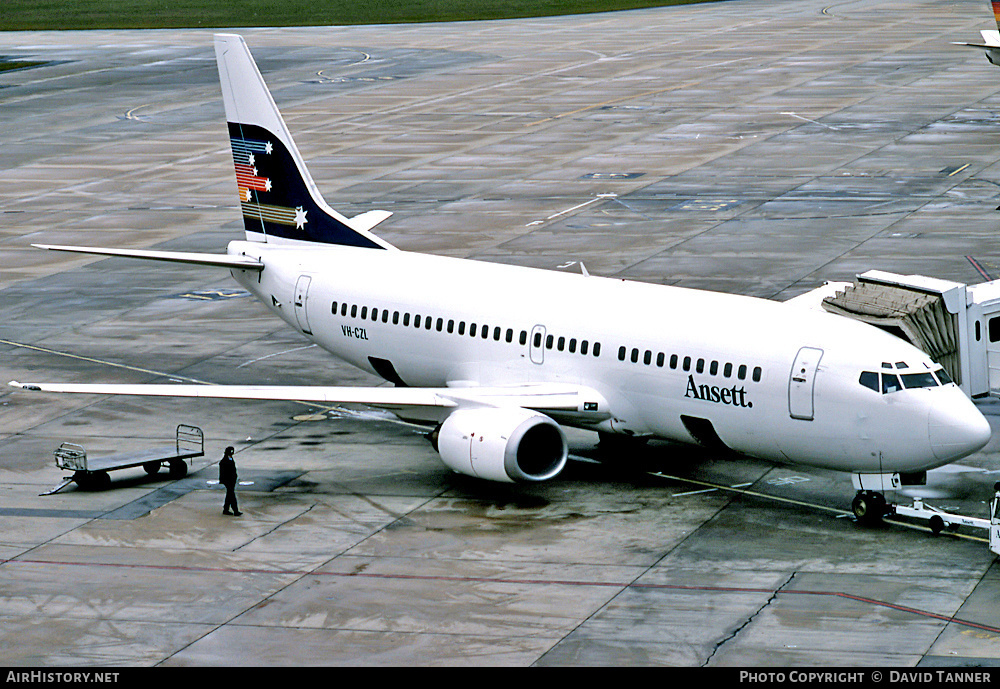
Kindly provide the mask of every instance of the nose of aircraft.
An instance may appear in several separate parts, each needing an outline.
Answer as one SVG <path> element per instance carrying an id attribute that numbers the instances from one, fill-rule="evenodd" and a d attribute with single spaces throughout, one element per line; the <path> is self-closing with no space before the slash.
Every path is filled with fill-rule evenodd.
<path id="1" fill-rule="evenodd" d="M 991 429 L 987 420 L 977 408 L 963 394 L 960 399 L 949 400 L 945 403 L 932 406 L 929 411 L 928 428 L 930 445 L 935 456 L 940 460 L 950 461 L 959 459 L 979 450 L 987 444 L 991 436 Z"/>

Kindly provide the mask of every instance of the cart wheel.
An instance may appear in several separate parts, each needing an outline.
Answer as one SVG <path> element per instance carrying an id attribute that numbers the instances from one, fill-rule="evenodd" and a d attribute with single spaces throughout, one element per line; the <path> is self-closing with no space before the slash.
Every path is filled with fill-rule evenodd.
<path id="1" fill-rule="evenodd" d="M 941 533 L 945 526 L 943 519 L 939 515 L 935 515 L 930 518 L 929 523 L 930 528 L 934 535 L 937 535 Z"/>
<path id="2" fill-rule="evenodd" d="M 95 485 L 97 490 L 104 490 L 110 488 L 111 484 L 110 474 L 106 471 L 101 471 L 95 473 Z"/>
<path id="3" fill-rule="evenodd" d="M 143 464 L 143 468 L 147 474 L 151 475 L 155 475 L 160 471 L 161 465 L 161 461 L 150 461 Z"/>
<path id="4" fill-rule="evenodd" d="M 77 471 L 74 475 L 74 480 L 81 489 L 91 491 L 100 490 L 104 490 L 110 487 L 111 483 L 110 475 L 107 471 L 87 472 Z"/>
<path id="5" fill-rule="evenodd" d="M 188 472 L 188 467 L 186 462 L 182 460 L 174 460 L 170 462 L 169 469 L 169 474 L 171 478 L 176 479 L 184 478 Z"/>

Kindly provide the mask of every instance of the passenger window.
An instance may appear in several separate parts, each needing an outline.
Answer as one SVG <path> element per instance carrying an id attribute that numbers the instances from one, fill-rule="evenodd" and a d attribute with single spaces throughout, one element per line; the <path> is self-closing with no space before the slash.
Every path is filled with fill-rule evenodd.
<path id="1" fill-rule="evenodd" d="M 403 326 L 409 326 L 410 322 L 410 315 L 408 312 L 403 314 Z"/>
<path id="2" fill-rule="evenodd" d="M 377 321 L 378 319 L 378 309 L 376 308 L 372 308 L 371 313 L 371 317 L 372 321 Z"/>
<path id="3" fill-rule="evenodd" d="M 885 394 L 895 392 L 903 389 L 896 374 L 882 373 L 882 393 Z"/>
<path id="4" fill-rule="evenodd" d="M 676 369 L 678 364 L 678 355 L 674 354 L 672 354 L 670 358 L 670 362 L 669 365 L 671 369 Z"/>
<path id="5" fill-rule="evenodd" d="M 552 350 L 551 349 L 553 348 L 554 340 L 554 336 L 550 334 L 551 335 L 547 335 L 546 340 L 546 349 Z"/>
<path id="6" fill-rule="evenodd" d="M 705 360 L 699 358 L 696 363 L 696 372 L 700 374 L 704 372 L 704 370 Z"/>
<path id="7" fill-rule="evenodd" d="M 560 336 L 557 341 L 557 351 L 563 351 L 565 347 L 565 337 L 561 336 Z"/>
<path id="8" fill-rule="evenodd" d="M 571 354 L 576 352 L 577 341 L 574 337 L 569 340 L 568 350 Z"/>
<path id="9" fill-rule="evenodd" d="M 366 307 L 362 307 L 361 312 L 360 318 L 364 321 L 367 317 L 367 315 L 368 307 L 364 306 Z"/>
<path id="10" fill-rule="evenodd" d="M 618 358 L 620 361 L 624 361 L 626 357 L 626 351 L 627 351 L 625 346 L 620 346 L 618 354 Z"/>
<path id="11" fill-rule="evenodd" d="M 419 315 L 415 315 L 414 318 L 414 327 L 416 328 L 420 328 L 421 326 L 421 316 Z"/>
<path id="12" fill-rule="evenodd" d="M 505 341 L 510 344 L 513 340 L 513 329 L 507 329 L 505 337 Z"/>
<path id="13" fill-rule="evenodd" d="M 712 361 L 709 369 L 710 375 L 714 376 L 718 374 L 719 365 L 718 361 Z"/>
<path id="14" fill-rule="evenodd" d="M 489 326 L 484 324 L 481 329 L 481 335 L 482 339 L 488 339 Z"/>
<path id="15" fill-rule="evenodd" d="M 753 369 L 752 376 L 752 380 L 755 382 L 760 382 L 762 375 L 762 368 L 758 366 Z"/>
<path id="16" fill-rule="evenodd" d="M 447 332 L 450 334 L 454 332 L 455 322 L 453 319 L 449 319 L 447 325 Z"/>
<path id="17" fill-rule="evenodd" d="M 424 319 L 425 323 L 424 326 L 426 330 L 431 330 L 433 325 L 433 317 L 428 316 Z M 438 318 L 439 322 L 442 320 Z"/>
<path id="18" fill-rule="evenodd" d="M 389 311 L 386 309 L 382 311 L 382 319 L 381 319 L 383 323 L 387 323 L 389 318 Z M 398 312 L 397 315 L 398 317 Z"/>
<path id="19" fill-rule="evenodd" d="M 499 341 L 501 337 L 501 328 L 498 326 L 494 328 L 494 333 L 493 338 L 495 341 Z"/>
<path id="20" fill-rule="evenodd" d="M 659 367 L 663 367 L 665 360 L 665 355 L 662 351 L 657 354 L 656 365 Z"/>
<path id="21" fill-rule="evenodd" d="M 439 317 L 436 320 L 436 329 L 439 333 L 443 330 L 444 324 L 443 318 Z"/>
<path id="22" fill-rule="evenodd" d="M 690 371 L 691 367 L 691 357 L 684 357 L 682 367 L 685 372 Z"/>
<path id="23" fill-rule="evenodd" d="M 522 330 L 520 333 L 519 341 L 520 345 L 525 345 L 527 341 L 527 331 Z"/>
<path id="24" fill-rule="evenodd" d="M 859 379 L 859 384 L 876 392 L 880 392 L 879 374 L 874 372 L 862 372 Z"/>
<path id="25" fill-rule="evenodd" d="M 592 352 L 594 357 L 598 357 L 600 354 L 601 349 L 601 345 L 599 342 L 595 342 L 593 346 L 593 348 Z"/>
<path id="26" fill-rule="evenodd" d="M 399 323 L 400 318 L 400 314 L 398 311 L 394 311 L 393 314 L 393 320 L 392 318 L 393 325 L 398 325 Z"/>
<path id="27" fill-rule="evenodd" d="M 747 371 L 747 365 L 739 365 L 738 372 L 737 376 L 739 380 L 745 380 Z"/>
<path id="28" fill-rule="evenodd" d="M 333 300 L 332 304 L 331 313 L 336 316 L 338 309 L 338 302 Z"/>
<path id="29" fill-rule="evenodd" d="M 460 335 L 464 335 L 465 331 L 466 325 L 464 321 L 460 321 L 458 327 L 458 334 Z"/>
<path id="30" fill-rule="evenodd" d="M 533 340 L 533 346 L 537 348 L 541 346 L 542 336 L 541 332 L 535 332 Z"/>
<path id="31" fill-rule="evenodd" d="M 470 337 L 475 337 L 477 332 L 477 325 L 476 323 L 472 323 L 469 327 L 469 333 Z"/>
<path id="32" fill-rule="evenodd" d="M 580 354 L 585 356 L 588 352 L 589 346 L 589 344 L 587 340 L 583 340 L 580 345 Z"/>
<path id="33" fill-rule="evenodd" d="M 630 358 L 632 363 L 638 363 L 639 351 L 637 348 L 633 348 L 631 352 L 631 354 Z"/>
<path id="34" fill-rule="evenodd" d="M 345 316 L 347 315 L 348 305 L 345 303 L 343 303 L 341 309 L 341 316 Z"/>
<path id="35" fill-rule="evenodd" d="M 730 363 L 726 363 L 724 367 L 723 372 L 724 377 L 728 378 L 731 377 L 732 373 L 732 364 Z"/>

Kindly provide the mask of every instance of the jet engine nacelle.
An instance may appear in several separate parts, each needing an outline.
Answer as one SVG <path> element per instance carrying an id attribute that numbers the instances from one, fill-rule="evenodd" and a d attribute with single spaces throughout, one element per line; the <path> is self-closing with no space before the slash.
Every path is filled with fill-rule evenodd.
<path id="1" fill-rule="evenodd" d="M 550 479 L 559 474 L 567 462 L 568 446 L 564 432 L 554 420 L 540 413 L 520 408 L 482 408 L 458 410 L 448 416 L 438 431 L 437 448 L 445 464 L 454 471 L 474 477 L 503 482 L 536 482 Z"/>

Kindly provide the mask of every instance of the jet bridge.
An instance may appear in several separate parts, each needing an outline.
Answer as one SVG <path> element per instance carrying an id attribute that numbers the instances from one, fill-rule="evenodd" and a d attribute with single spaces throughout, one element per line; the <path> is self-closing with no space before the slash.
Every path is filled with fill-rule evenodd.
<path id="1" fill-rule="evenodd" d="M 902 275 L 872 270 L 857 276 L 853 284 L 847 282 L 833 295 L 822 299 L 822 307 L 827 311 L 864 321 L 888 331 L 908 341 L 925 352 L 945 369 L 954 381 L 971 397 L 1000 396 L 1000 280 L 973 285 L 969 285 L 917 275 Z"/>

